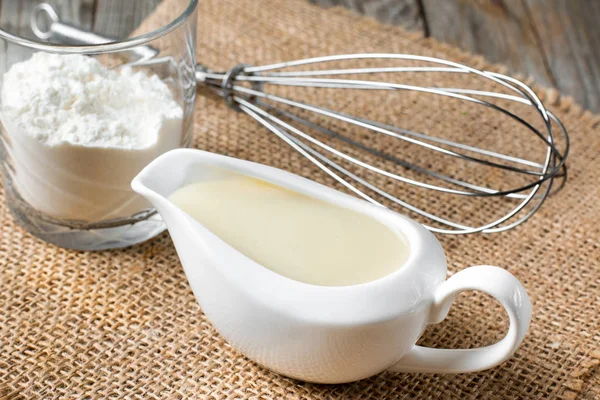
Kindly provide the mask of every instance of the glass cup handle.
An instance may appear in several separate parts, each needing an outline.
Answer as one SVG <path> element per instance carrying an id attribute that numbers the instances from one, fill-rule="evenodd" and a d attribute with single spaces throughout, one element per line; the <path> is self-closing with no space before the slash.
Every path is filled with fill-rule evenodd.
<path id="1" fill-rule="evenodd" d="M 484 370 L 496 366 L 509 358 L 516 350 L 522 341 L 529 326 L 531 315 L 531 302 L 523 286 L 512 274 L 501 268 L 490 266 L 476 266 L 462 270 L 440 285 L 436 290 L 430 314 L 429 323 L 439 323 L 445 318 L 456 295 L 462 291 L 471 290 L 477 290 L 491 295 L 503 305 L 509 317 L 510 325 L 506 336 L 498 342 L 489 346 L 471 349 L 435 349 L 415 345 L 412 349 L 388 370 L 395 372 L 464 373 Z"/>

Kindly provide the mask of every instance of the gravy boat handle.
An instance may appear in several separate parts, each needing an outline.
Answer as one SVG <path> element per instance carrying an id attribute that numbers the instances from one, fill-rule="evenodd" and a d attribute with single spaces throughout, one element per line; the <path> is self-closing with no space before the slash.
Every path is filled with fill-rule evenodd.
<path id="1" fill-rule="evenodd" d="M 531 302 L 523 286 L 512 274 L 501 268 L 490 266 L 476 266 L 462 270 L 440 285 L 436 290 L 430 314 L 430 323 L 439 323 L 445 318 L 456 295 L 463 291 L 470 290 L 476 290 L 484 292 L 492 296 L 502 304 L 509 317 L 510 325 L 506 336 L 498 342 L 489 346 L 471 349 L 441 349 L 429 348 L 415 345 L 408 353 L 388 370 L 395 372 L 456 373 L 464 373 L 480 371 L 496 366 L 510 357 L 516 350 L 522 341 L 528 328 L 531 317 Z"/>

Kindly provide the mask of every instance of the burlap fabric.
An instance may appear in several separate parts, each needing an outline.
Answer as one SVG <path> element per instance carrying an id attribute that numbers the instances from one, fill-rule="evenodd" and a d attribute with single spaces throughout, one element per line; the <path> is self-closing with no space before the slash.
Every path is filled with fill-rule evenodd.
<path id="1" fill-rule="evenodd" d="M 127 250 L 93 253 L 69 251 L 43 243 L 17 227 L 2 201 L 0 212 L 0 398 L 215 398 L 387 399 L 404 398 L 544 398 L 591 399 L 600 397 L 600 291 L 600 186 L 595 166 L 600 154 L 600 120 L 550 90 L 539 93 L 569 128 L 572 139 L 569 182 L 529 223 L 509 232 L 492 236 L 440 237 L 448 255 L 450 273 L 474 264 L 495 264 L 507 268 L 523 282 L 531 297 L 534 309 L 531 329 L 514 357 L 499 367 L 480 373 L 456 375 L 407 374 L 384 373 L 361 382 L 331 386 L 308 384 L 281 377 L 254 364 L 224 342 L 203 315 L 190 290 L 168 235 Z M 199 12 L 198 60 L 215 68 L 228 68 L 240 61 L 257 64 L 323 54 L 366 51 L 413 53 L 453 59 L 482 68 L 491 68 L 480 59 L 398 28 L 386 27 L 339 9 L 324 11 L 299 0 L 203 0 Z M 331 184 L 308 163 L 246 116 L 230 111 L 220 99 L 200 94 L 196 114 L 196 147 L 278 166 Z M 455 348 L 480 346 L 494 342 L 504 334 L 507 322 L 499 306 L 486 296 L 466 294 L 459 297 L 445 322 L 427 329 L 420 343 L 424 345 Z M 409 116 L 401 121 L 408 124 L 417 121 L 430 131 L 444 129 L 466 135 L 478 129 L 503 127 L 492 115 L 480 121 L 477 112 L 458 128 L 448 128 L 447 109 L 431 107 L 408 95 L 394 105 Z M 348 104 L 377 114 L 381 108 L 343 94 L 328 93 L 328 102 Z M 154 23 L 169 16 L 168 0 L 147 23 Z M 516 141 L 512 147 L 527 147 Z"/>

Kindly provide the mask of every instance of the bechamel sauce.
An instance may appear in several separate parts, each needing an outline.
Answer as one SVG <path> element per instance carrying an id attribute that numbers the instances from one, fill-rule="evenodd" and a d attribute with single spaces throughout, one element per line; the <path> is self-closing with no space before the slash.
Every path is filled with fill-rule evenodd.
<path id="1" fill-rule="evenodd" d="M 372 217 L 259 180 L 241 175 L 233 175 L 225 179 L 201 182 L 182 187 L 170 196 L 170 200 L 231 246 L 261 265 L 291 279 L 311 284 L 329 286 L 343 286 L 369 282 L 388 275 L 401 267 L 408 257 L 409 249 L 406 239 Z"/>

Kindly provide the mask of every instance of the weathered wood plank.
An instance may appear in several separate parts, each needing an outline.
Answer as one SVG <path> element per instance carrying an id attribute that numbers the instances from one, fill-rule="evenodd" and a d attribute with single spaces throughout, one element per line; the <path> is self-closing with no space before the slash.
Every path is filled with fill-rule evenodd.
<path id="1" fill-rule="evenodd" d="M 129 0 L 125 1 L 119 0 L 97 0 L 94 25 L 94 31 L 101 34 L 119 37 L 127 37 L 156 6 L 162 0 Z"/>
<path id="2" fill-rule="evenodd" d="M 34 38 L 33 34 L 30 28 L 30 16 L 34 7 L 41 1 L 37 0 L 28 0 L 12 1 L 6 0 L 0 2 L 0 16 L 1 26 L 11 32 L 16 33 L 25 37 Z M 86 29 L 92 28 L 94 5 L 94 0 L 46 0 L 46 2 L 55 8 L 62 21 L 80 26 Z"/>
<path id="3" fill-rule="evenodd" d="M 540 41 L 534 28 L 527 8 L 522 4 L 521 0 L 501 1 L 479 0 L 423 0 L 424 12 L 429 28 L 432 37 L 459 47 L 474 53 L 483 55 L 489 60 L 507 65 L 512 73 L 519 72 L 525 75 L 533 76 L 537 82 L 547 86 L 555 86 L 555 78 L 550 70 L 544 53 L 540 46 Z"/>
<path id="4" fill-rule="evenodd" d="M 62 21 L 90 30 L 93 25 L 93 20 L 95 1 L 93 0 L 45 0 L 45 2 L 53 6 L 60 17 Z"/>
<path id="5" fill-rule="evenodd" d="M 31 30 L 29 17 L 35 5 L 34 0 L 25 0 L 23 1 L 3 1 L 0 7 L 0 26 L 7 31 L 20 36 L 28 38 L 35 38 Z M 3 62 L 5 63 L 4 68 L 7 68 L 14 63 L 29 58 L 33 52 L 27 49 L 7 43 L 7 57 Z"/>
<path id="6" fill-rule="evenodd" d="M 309 0 L 312 4 L 317 4 L 323 7 L 331 7 L 337 5 L 342 5 L 352 10 L 368 16 L 374 17 L 387 24 L 392 24 L 401 25 L 410 30 L 423 30 L 423 22 L 421 15 L 419 4 L 419 0 Z"/>
<path id="7" fill-rule="evenodd" d="M 28 38 L 35 38 L 30 27 L 30 18 L 32 11 L 39 1 L 31 0 L 22 0 L 18 1 L 7 0 L 0 2 L 0 26 L 10 32 Z M 62 21 L 78 25 L 86 29 L 91 29 L 92 25 L 92 16 L 94 0 L 47 0 L 57 11 Z M 28 58 L 33 51 L 12 45 L 8 45 L 7 59 L 5 61 L 8 66 L 15 62 Z"/>
<path id="8" fill-rule="evenodd" d="M 23 1 L 4 1 L 0 6 L 0 25 L 4 29 L 10 32 L 21 36 L 30 38 L 34 37 L 29 25 L 29 18 L 36 2 L 32 0 L 25 0 Z"/>
<path id="9" fill-rule="evenodd" d="M 117 37 L 125 37 L 130 33 L 134 26 L 134 15 L 137 1 L 125 1 L 99 0 L 97 3 L 94 24 L 94 32 L 102 34 Z"/>
<path id="10" fill-rule="evenodd" d="M 379 18 L 382 22 L 402 25 L 410 29 L 420 29 L 439 40 L 484 56 L 491 61 L 507 65 L 511 72 L 531 76 L 540 84 L 558 88 L 561 92 L 573 96 L 578 103 L 596 112 L 600 111 L 600 28 L 600 1 L 596 0 L 410 0 L 308 0 L 325 7 L 341 4 L 358 12 Z M 396 16 L 395 10 L 412 10 Z"/>
<path id="11" fill-rule="evenodd" d="M 157 6 L 162 0 L 147 0 L 143 1 L 138 1 L 135 9 L 134 22 L 134 29 L 138 27 L 146 17 L 152 13 Z"/>
<path id="12" fill-rule="evenodd" d="M 544 85 L 557 87 L 561 92 L 572 96 L 585 107 L 600 112 L 600 25 L 600 1 L 594 0 L 308 0 L 325 7 L 342 5 L 361 13 L 375 17 L 385 23 L 402 25 L 411 30 L 429 30 L 433 37 L 475 53 L 482 54 L 491 61 L 506 64 L 512 72 L 534 77 L 537 82 Z M 63 20 L 103 34 L 126 37 L 148 15 L 161 0 L 48 0 L 59 12 Z M 29 12 L 40 0 L 0 0 L 0 27 L 26 37 L 33 37 L 29 26 Z M 10 46 L 9 55 L 1 62 L 9 64 L 28 56 L 31 52 Z"/>
<path id="13" fill-rule="evenodd" d="M 571 95 L 581 105 L 591 110 L 600 111 L 600 1 L 594 0 L 525 0 L 526 5 L 529 9 L 536 30 L 540 38 L 540 44 L 547 57 L 550 69 L 555 79 L 556 87 L 562 92 Z"/>

